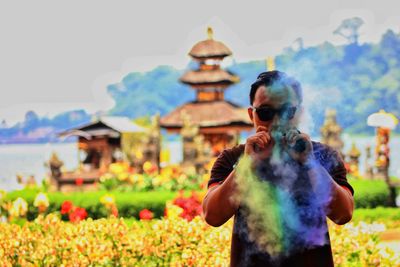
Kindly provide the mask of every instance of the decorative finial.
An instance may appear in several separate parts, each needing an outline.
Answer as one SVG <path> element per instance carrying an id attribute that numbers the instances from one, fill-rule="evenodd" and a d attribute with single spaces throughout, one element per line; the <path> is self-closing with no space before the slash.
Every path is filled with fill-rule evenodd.
<path id="1" fill-rule="evenodd" d="M 275 70 L 275 64 L 274 57 L 269 57 L 266 59 L 266 63 L 267 67 L 266 65 L 268 71 L 271 71 Z"/>
<path id="2" fill-rule="evenodd" d="M 212 40 L 213 38 L 213 29 L 209 26 L 207 29 L 208 39 Z"/>
<path id="3" fill-rule="evenodd" d="M 349 156 L 355 157 L 359 157 L 361 154 L 360 150 L 357 148 L 355 142 L 352 142 L 352 146 L 350 151 L 349 152 Z"/>

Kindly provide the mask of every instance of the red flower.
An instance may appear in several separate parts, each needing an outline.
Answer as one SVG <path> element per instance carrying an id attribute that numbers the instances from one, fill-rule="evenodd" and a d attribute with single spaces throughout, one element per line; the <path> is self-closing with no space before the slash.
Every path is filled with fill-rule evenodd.
<path id="1" fill-rule="evenodd" d="M 76 178 L 75 183 L 77 186 L 81 186 L 82 185 L 84 181 L 83 182 L 83 178 Z"/>
<path id="2" fill-rule="evenodd" d="M 69 214 L 69 220 L 72 222 L 78 222 L 85 219 L 87 217 L 87 213 L 85 209 L 80 207 L 75 207 L 74 211 L 73 212 Z"/>
<path id="3" fill-rule="evenodd" d="M 184 197 L 183 192 L 179 192 L 179 194 L 177 198 L 173 201 L 173 204 L 178 206 L 182 208 L 184 210 L 183 211 L 180 215 L 180 217 L 184 218 L 189 221 L 190 221 L 195 217 L 201 215 L 202 211 L 201 200 L 199 200 L 195 193 L 192 192 L 192 196 L 190 197 Z"/>
<path id="4" fill-rule="evenodd" d="M 64 201 L 61 207 L 61 214 L 67 214 L 71 211 L 73 207 L 73 203 L 71 201 L 65 200 L 67 201 Z"/>
<path id="5" fill-rule="evenodd" d="M 142 220 L 151 220 L 153 217 L 153 212 L 151 212 L 151 211 L 147 209 L 142 209 L 144 210 L 141 210 L 139 214 L 139 218 Z"/>
<path id="6" fill-rule="evenodd" d="M 166 207 L 164 210 L 164 217 L 167 217 L 168 215 L 168 210 Z"/>
<path id="7" fill-rule="evenodd" d="M 118 217 L 118 210 L 116 206 L 114 204 L 113 207 L 111 209 L 111 213 L 116 217 Z"/>

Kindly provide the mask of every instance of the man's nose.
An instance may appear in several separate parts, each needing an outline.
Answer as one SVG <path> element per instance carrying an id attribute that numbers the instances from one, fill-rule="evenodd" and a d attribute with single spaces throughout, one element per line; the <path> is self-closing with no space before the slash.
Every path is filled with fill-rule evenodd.
<path id="1" fill-rule="evenodd" d="M 278 125 L 282 123 L 281 120 L 280 116 L 277 115 L 279 114 L 275 114 L 272 120 L 271 125 Z"/>

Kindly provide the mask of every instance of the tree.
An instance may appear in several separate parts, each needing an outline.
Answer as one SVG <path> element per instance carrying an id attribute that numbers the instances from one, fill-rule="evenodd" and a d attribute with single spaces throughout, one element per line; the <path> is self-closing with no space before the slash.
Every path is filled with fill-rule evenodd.
<path id="1" fill-rule="evenodd" d="M 354 17 L 354 18 L 345 19 L 333 33 L 341 36 L 348 40 L 349 44 L 358 44 L 358 40 L 360 35 L 359 32 L 359 28 L 365 23 L 362 19 L 358 17 Z"/>

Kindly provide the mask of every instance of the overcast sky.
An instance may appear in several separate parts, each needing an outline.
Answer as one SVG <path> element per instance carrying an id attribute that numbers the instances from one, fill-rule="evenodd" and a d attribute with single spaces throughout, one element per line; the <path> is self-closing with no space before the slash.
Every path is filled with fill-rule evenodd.
<path id="1" fill-rule="evenodd" d="M 0 119 L 5 119 L 9 125 L 23 120 L 25 112 L 32 109 L 39 114 L 51 117 L 62 111 L 80 108 L 84 108 L 89 112 L 110 109 L 114 103 L 106 93 L 106 85 L 120 81 L 123 76 L 134 71 L 148 71 L 158 65 L 170 65 L 183 69 L 189 61 L 188 52 L 196 42 L 205 39 L 207 26 L 212 26 L 214 30 L 214 39 L 222 41 L 233 51 L 235 61 L 241 62 L 253 59 L 261 59 L 278 54 L 298 37 L 303 37 L 305 46 L 317 45 L 327 40 L 336 44 L 344 44 L 344 39 L 332 33 L 343 19 L 359 16 L 366 22 L 361 29 L 361 41 L 378 41 L 382 33 L 389 29 L 400 32 L 400 1 L 355 0 L 338 1 L 305 0 L 299 1 L 222 1 L 212 0 L 192 1 L 188 0 L 132 1 L 69 0 L 67 1 L 45 0 L 10 1 L 0 0 Z"/>

